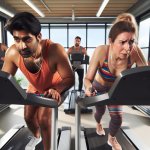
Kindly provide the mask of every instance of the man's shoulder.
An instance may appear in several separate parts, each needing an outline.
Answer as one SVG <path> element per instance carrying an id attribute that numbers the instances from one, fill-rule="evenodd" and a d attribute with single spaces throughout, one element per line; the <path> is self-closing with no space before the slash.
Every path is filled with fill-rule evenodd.
<path id="1" fill-rule="evenodd" d="M 54 43 L 51 39 L 43 39 L 42 42 L 44 45 L 49 46 Z"/>
<path id="2" fill-rule="evenodd" d="M 74 46 L 72 46 L 68 48 L 68 51 L 72 51 L 74 48 Z"/>
<path id="3" fill-rule="evenodd" d="M 11 56 L 9 57 L 16 56 L 20 55 L 19 54 L 19 53 L 15 45 L 15 44 L 11 46 L 7 49 L 6 54 L 8 57 Z M 16 57 L 14 57 L 14 58 L 15 58 Z"/>
<path id="4" fill-rule="evenodd" d="M 85 47 L 81 46 L 79 47 L 83 50 L 87 49 Z"/>
<path id="5" fill-rule="evenodd" d="M 75 47 L 73 46 L 69 47 L 69 49 L 71 50 Z"/>
<path id="6" fill-rule="evenodd" d="M 61 44 L 52 42 L 53 43 L 49 43 L 49 45 L 45 48 L 47 48 L 48 54 L 50 54 L 52 56 L 59 55 L 60 53 L 64 53 L 62 52 L 66 50 L 64 48 Z"/>
<path id="7" fill-rule="evenodd" d="M 45 39 L 41 41 L 43 42 L 43 47 L 49 49 L 56 49 L 62 46 L 61 45 L 61 44 L 53 42 L 53 41 L 49 39 Z"/>

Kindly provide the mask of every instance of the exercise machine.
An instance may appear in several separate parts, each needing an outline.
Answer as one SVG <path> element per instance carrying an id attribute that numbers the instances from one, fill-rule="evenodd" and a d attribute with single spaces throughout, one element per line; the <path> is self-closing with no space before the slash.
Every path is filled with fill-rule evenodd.
<path id="1" fill-rule="evenodd" d="M 117 78 L 108 93 L 106 93 L 99 95 L 91 97 L 78 97 L 76 101 L 76 119 L 76 123 L 75 150 L 81 150 L 81 144 L 82 146 L 82 150 L 111 150 L 111 148 L 107 143 L 107 136 L 101 137 L 97 135 L 95 129 L 81 128 L 80 115 L 80 109 L 83 107 L 89 107 L 97 105 L 106 105 L 110 104 L 115 105 L 149 105 L 150 103 L 150 69 L 149 65 L 144 67 L 140 67 L 136 68 L 128 69 L 122 72 Z M 129 128 L 125 127 L 122 127 L 118 132 L 116 136 L 118 140 L 118 141 L 122 146 L 123 150 L 148 150 L 149 148 L 136 138 Z M 105 129 L 107 135 L 109 129 Z"/>
<path id="2" fill-rule="evenodd" d="M 146 115 L 146 116 L 150 117 L 150 105 L 135 105 L 131 107 L 134 109 L 136 109 L 140 111 Z"/>
<path id="3" fill-rule="evenodd" d="M 5 55 L 5 51 L 0 50 L 0 70 L 2 68 L 3 62 L 1 59 L 1 57 L 4 57 Z"/>
<path id="4" fill-rule="evenodd" d="M 79 95 L 85 94 L 84 93 L 84 91 L 79 91 L 75 89 L 75 85 L 74 84 L 74 89 L 72 90 L 71 91 L 68 96 L 67 99 L 67 101 L 65 101 L 64 106 L 64 112 L 67 114 L 74 114 L 75 112 L 75 101 Z M 74 53 L 76 54 L 70 54 L 69 57 L 70 61 L 72 65 L 75 69 L 74 70 L 74 75 L 77 68 L 78 69 L 79 66 L 83 64 L 87 65 L 85 66 L 86 68 L 86 73 L 87 71 L 87 66 L 89 63 L 89 56 L 78 53 Z M 81 108 L 81 113 L 91 113 L 92 111 L 92 109 L 88 108 L 83 108 L 82 110 Z"/>
<path id="5" fill-rule="evenodd" d="M 5 109 L 9 107 L 9 105 L 7 104 L 0 104 L 0 112 L 4 111 Z"/>
<path id="6" fill-rule="evenodd" d="M 5 55 L 5 51 L 0 50 L 0 57 L 4 57 Z"/>
<path id="7" fill-rule="evenodd" d="M 33 94 L 25 93 L 25 92 L 16 82 L 16 81 L 10 74 L 0 71 L 0 103 L 3 104 L 8 103 L 6 104 L 11 104 L 30 105 L 38 105 L 46 107 L 50 107 L 53 108 L 52 111 L 52 121 L 51 150 L 57 150 L 57 146 L 59 150 L 69 150 L 70 148 L 71 136 L 71 132 L 70 127 L 65 127 L 57 131 L 57 126 L 58 110 L 58 106 L 59 106 L 55 100 L 47 98 L 41 96 L 37 96 Z M 21 125 L 16 125 L 16 126 L 4 135 L 0 140 L 0 149 L 3 150 L 9 150 L 7 149 L 17 150 L 24 149 L 25 145 L 30 141 L 32 135 L 31 133 L 25 126 Z M 65 92 L 62 96 L 62 100 L 63 100 L 67 97 L 68 93 L 69 92 Z M 42 150 L 42 143 L 40 143 L 37 147 L 36 149 Z M 67 139 L 67 142 L 62 141 Z M 17 142 L 20 140 L 22 142 Z M 58 147 L 57 145 L 58 142 Z"/>
<path id="8" fill-rule="evenodd" d="M 5 51 L 0 50 L 0 69 L 1 69 L 3 65 L 3 60 L 2 62 L 1 57 L 4 57 L 5 55 Z M 10 106 L 7 104 L 0 104 L 0 112 L 1 112 Z"/>
<path id="9" fill-rule="evenodd" d="M 64 127 L 57 132 L 57 128 L 58 110 L 59 105 L 58 104 L 54 99 L 47 98 L 40 96 L 34 95 L 36 94 L 27 93 L 19 86 L 14 78 L 14 77 L 7 73 L 2 71 L 0 71 L 0 103 L 3 104 L 9 104 L 30 105 L 35 105 L 53 108 L 52 111 L 52 125 L 51 146 L 51 150 L 68 150 L 70 149 L 71 135 L 71 131 L 70 127 Z M 27 144 L 28 144 L 30 140 L 33 135 L 32 134 L 28 129 L 28 128 L 23 125 L 16 125 L 16 126 L 9 130 L 0 140 L 0 149 L 3 150 L 20 150 L 24 149 Z M 64 101 L 68 94 L 68 92 L 65 92 L 61 95 L 62 101 Z M 36 150 L 41 150 L 43 149 L 42 142 L 36 146 Z"/>

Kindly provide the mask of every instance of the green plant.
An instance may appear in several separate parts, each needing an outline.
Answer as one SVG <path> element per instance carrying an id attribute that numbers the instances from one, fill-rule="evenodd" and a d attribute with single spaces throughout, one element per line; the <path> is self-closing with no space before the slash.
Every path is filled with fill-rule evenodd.
<path id="1" fill-rule="evenodd" d="M 22 80 L 24 79 L 20 77 L 15 77 L 17 76 L 14 77 L 18 84 L 20 85 Z"/>

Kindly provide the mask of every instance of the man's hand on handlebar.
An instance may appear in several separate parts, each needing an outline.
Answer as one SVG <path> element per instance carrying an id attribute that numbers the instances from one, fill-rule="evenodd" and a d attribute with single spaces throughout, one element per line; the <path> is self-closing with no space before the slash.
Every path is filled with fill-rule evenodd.
<path id="1" fill-rule="evenodd" d="M 58 94 L 57 90 L 53 89 L 50 89 L 44 92 L 44 97 L 52 98 L 56 100 L 58 103 L 58 105 L 61 101 L 61 97 L 59 93 Z"/>

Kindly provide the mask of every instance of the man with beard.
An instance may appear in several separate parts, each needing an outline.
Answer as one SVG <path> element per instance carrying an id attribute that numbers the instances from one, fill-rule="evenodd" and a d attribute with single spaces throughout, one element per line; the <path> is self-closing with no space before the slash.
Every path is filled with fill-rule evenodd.
<path id="1" fill-rule="evenodd" d="M 86 49 L 84 47 L 80 46 L 81 41 L 81 37 L 77 36 L 75 37 L 74 46 L 70 47 L 67 52 L 69 54 L 67 55 L 74 54 L 80 54 L 87 55 Z M 76 67 L 73 65 L 73 70 L 76 71 L 79 77 L 79 83 L 78 90 L 81 91 L 82 91 L 83 82 L 84 70 L 83 65 L 80 65 Z"/>
<path id="2" fill-rule="evenodd" d="M 46 39 L 47 40 L 42 40 L 41 30 L 41 26 L 39 20 L 29 12 L 22 12 L 17 14 L 8 21 L 5 27 L 12 35 L 14 39 L 15 43 L 8 49 L 5 57 L 5 61 L 2 70 L 11 74 L 14 76 L 18 68 L 22 71 L 30 83 L 27 89 L 27 93 L 44 94 L 45 97 L 49 97 L 55 99 L 60 105 L 61 101 L 61 97 L 60 94 L 64 91 L 70 88 L 74 83 L 74 77 L 73 72 L 66 53 L 63 47 L 59 44 L 54 43 L 50 40 Z M 26 123 L 29 129 L 30 129 L 34 136 L 29 143 L 25 148 L 25 150 L 33 150 L 35 146 L 39 143 L 42 136 L 43 145 L 45 150 L 49 150 L 51 146 L 51 108 L 42 107 L 38 106 L 26 105 L 24 111 L 24 115 Z M 29 147 L 30 143 L 32 143 L 33 148 Z"/>

